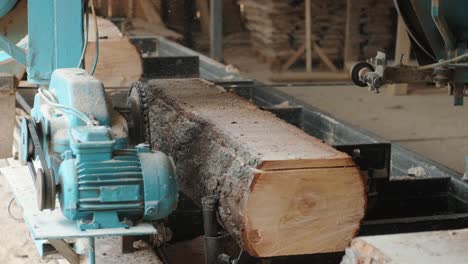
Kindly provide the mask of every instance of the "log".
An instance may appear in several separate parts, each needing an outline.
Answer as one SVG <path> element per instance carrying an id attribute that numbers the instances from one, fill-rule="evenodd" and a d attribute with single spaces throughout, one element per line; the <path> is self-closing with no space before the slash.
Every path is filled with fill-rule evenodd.
<path id="1" fill-rule="evenodd" d="M 465 246 L 468 242 L 468 229 L 461 230 L 447 231 L 438 231 L 403 234 L 385 235 L 366 237 L 360 237 L 353 240 L 350 248 L 346 250 L 346 253 L 342 260 L 341 264 L 359 264 L 363 263 L 384 264 L 401 264 L 416 263 L 435 264 L 444 263 L 457 264 L 468 263 L 468 253 Z"/>
<path id="2" fill-rule="evenodd" d="M 129 87 L 134 82 L 140 79 L 143 74 L 143 69 L 140 54 L 135 46 L 126 38 L 121 38 L 119 39 L 103 39 L 99 41 L 99 58 L 95 74 L 95 77 L 102 81 L 106 88 L 112 88 Z M 91 69 L 94 62 L 95 54 L 95 42 L 89 42 L 85 56 L 85 69 L 89 71 Z"/>
<path id="3" fill-rule="evenodd" d="M 140 79 L 143 74 L 142 60 L 138 49 L 131 43 L 129 39 L 123 36 L 118 28 L 110 21 L 101 17 L 97 17 L 98 30 L 99 34 L 99 58 L 96 69 L 95 77 L 102 81 L 106 88 L 113 88 L 128 87 L 134 82 Z M 96 42 L 94 22 L 94 17 L 91 15 L 89 19 L 89 35 L 88 44 L 85 55 L 85 69 L 89 71 L 92 67 L 96 54 Z"/>
<path id="4" fill-rule="evenodd" d="M 217 195 L 219 199 L 217 208 L 220 222 L 238 244 L 254 257 L 265 257 L 342 251 L 347 247 L 359 228 L 365 206 L 365 185 L 358 169 L 350 157 L 326 145 L 297 128 L 258 108 L 246 100 L 209 82 L 198 79 L 173 79 L 169 80 L 152 80 L 136 84 L 146 88 L 152 147 L 172 156 L 176 164 L 179 186 L 186 195 L 198 203 L 206 195 Z"/>

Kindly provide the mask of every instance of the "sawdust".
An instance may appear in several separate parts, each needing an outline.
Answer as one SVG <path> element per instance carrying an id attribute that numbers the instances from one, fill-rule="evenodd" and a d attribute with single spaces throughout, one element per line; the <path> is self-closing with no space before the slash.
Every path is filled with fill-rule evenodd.
<path id="1" fill-rule="evenodd" d="M 427 175 L 426 171 L 423 167 L 417 166 L 419 167 L 412 167 L 408 169 L 408 174 L 409 176 L 420 177 L 426 177 Z"/>

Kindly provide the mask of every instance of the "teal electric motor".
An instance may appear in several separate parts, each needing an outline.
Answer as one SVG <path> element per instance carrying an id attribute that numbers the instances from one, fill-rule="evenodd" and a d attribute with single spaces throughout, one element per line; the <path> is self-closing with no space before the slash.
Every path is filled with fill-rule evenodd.
<path id="1" fill-rule="evenodd" d="M 55 201 L 58 196 L 63 214 L 70 219 L 76 220 L 80 229 L 128 227 L 139 221 L 154 221 L 164 219 L 176 208 L 178 193 L 174 166 L 172 160 L 162 152 L 152 151 L 148 144 L 140 144 L 133 148 L 129 148 L 127 120 L 119 113 L 110 107 L 102 83 L 81 68 L 56 69 L 52 75 L 49 88 L 39 88 L 31 114 L 32 118 L 23 118 L 22 123 L 22 159 L 30 168 L 35 182 L 39 209 L 55 209 Z"/>

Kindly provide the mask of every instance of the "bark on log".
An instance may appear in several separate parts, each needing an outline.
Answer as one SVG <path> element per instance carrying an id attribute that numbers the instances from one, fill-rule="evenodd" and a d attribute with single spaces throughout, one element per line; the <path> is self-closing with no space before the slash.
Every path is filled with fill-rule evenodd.
<path id="1" fill-rule="evenodd" d="M 218 212 L 221 223 L 242 248 L 246 250 L 253 256 L 262 257 L 342 251 L 348 246 L 358 229 L 365 209 L 365 187 L 362 177 L 350 157 L 326 145 L 297 128 L 258 108 L 247 101 L 208 82 L 198 79 L 171 80 L 151 80 L 144 84 L 147 92 L 152 146 L 171 155 L 175 159 L 180 189 L 198 204 L 203 196 L 216 194 L 219 198 Z"/>

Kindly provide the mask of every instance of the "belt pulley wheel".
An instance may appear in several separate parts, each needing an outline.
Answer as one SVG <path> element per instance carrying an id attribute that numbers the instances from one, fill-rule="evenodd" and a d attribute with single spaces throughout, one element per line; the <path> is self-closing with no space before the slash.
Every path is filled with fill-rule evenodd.
<path id="1" fill-rule="evenodd" d="M 33 177 L 36 193 L 38 208 L 40 210 L 48 209 L 55 210 L 56 192 L 56 187 L 54 174 L 52 170 L 48 168 L 45 155 L 39 137 L 41 130 L 39 130 L 34 120 L 29 117 L 24 117 L 22 121 L 22 134 L 23 152 L 21 156 L 26 162 Z M 37 162 L 41 166 L 36 167 Z"/>
<path id="2" fill-rule="evenodd" d="M 55 204 L 56 190 L 53 177 L 53 173 L 45 174 L 43 168 L 38 168 L 36 171 L 36 176 L 35 183 L 37 203 L 39 210 L 41 211 L 45 209 L 55 209 Z"/>
<path id="3" fill-rule="evenodd" d="M 367 83 L 363 82 L 360 78 L 360 71 L 364 69 L 366 69 L 369 71 L 375 71 L 374 67 L 370 64 L 366 62 L 358 62 L 351 67 L 350 73 L 352 81 L 358 86 L 362 87 L 366 87 L 367 85 Z"/>

